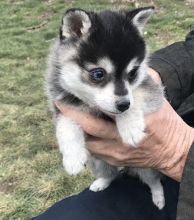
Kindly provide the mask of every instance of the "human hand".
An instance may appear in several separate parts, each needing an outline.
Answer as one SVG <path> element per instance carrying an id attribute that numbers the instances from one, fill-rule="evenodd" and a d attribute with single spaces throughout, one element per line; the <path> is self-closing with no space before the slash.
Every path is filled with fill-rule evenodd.
<path id="1" fill-rule="evenodd" d="M 82 127 L 84 131 L 92 136 L 87 141 L 87 146 L 90 152 L 110 164 L 116 166 L 147 167 L 157 169 L 167 175 L 179 181 L 180 181 L 189 149 L 194 139 L 194 129 L 188 126 L 173 109 L 166 100 L 160 111 L 145 116 L 146 129 L 145 131 L 147 135 L 137 148 L 124 145 L 121 140 L 116 127 L 114 123 L 100 119 L 86 113 L 77 111 L 71 107 L 57 103 L 57 106 L 64 115 L 71 118 L 75 121 Z M 154 73 L 156 78 L 157 80 L 157 73 Z"/>

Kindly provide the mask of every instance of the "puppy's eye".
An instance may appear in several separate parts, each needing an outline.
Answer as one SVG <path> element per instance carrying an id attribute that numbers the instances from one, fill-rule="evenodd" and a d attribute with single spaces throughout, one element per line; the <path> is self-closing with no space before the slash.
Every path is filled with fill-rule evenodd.
<path id="1" fill-rule="evenodd" d="M 89 73 L 90 79 L 95 82 L 100 82 L 104 80 L 105 76 L 105 70 L 102 68 L 96 68 L 89 71 Z"/>
<path id="2" fill-rule="evenodd" d="M 137 76 L 138 70 L 139 67 L 135 67 L 133 70 L 132 69 L 128 75 L 128 77 L 129 81 L 133 81 Z"/>

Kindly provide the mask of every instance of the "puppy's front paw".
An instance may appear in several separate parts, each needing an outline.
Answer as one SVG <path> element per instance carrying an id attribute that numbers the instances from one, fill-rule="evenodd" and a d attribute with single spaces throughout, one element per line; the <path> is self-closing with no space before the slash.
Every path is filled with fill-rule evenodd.
<path id="1" fill-rule="evenodd" d="M 87 161 L 87 153 L 83 153 L 79 155 L 79 157 L 76 156 L 76 157 L 63 158 L 63 164 L 66 171 L 69 175 L 76 175 L 81 172 L 84 168 Z"/>
<path id="2" fill-rule="evenodd" d="M 133 146 L 135 147 L 144 139 L 146 134 L 145 133 L 145 132 L 137 128 L 136 129 L 134 128 L 130 133 L 130 137 L 128 141 L 128 144 Z"/>
<path id="3" fill-rule="evenodd" d="M 128 129 L 128 131 L 124 133 L 121 133 L 121 135 L 123 143 L 127 144 L 131 146 L 135 147 L 144 139 L 145 135 L 146 135 L 144 131 L 137 128 L 132 128 L 134 129 Z"/>
<path id="4" fill-rule="evenodd" d="M 116 119 L 116 121 L 119 133 L 122 139 L 123 143 L 136 147 L 144 138 L 145 137 L 145 133 L 144 131 L 145 127 L 143 115 L 141 112 L 135 112 L 128 115 L 122 116 L 124 117 L 118 116 Z"/>
<path id="5" fill-rule="evenodd" d="M 107 188 L 110 184 L 110 180 L 108 180 L 103 178 L 99 178 L 97 179 L 91 184 L 89 189 L 92 191 L 96 192 L 101 191 Z"/>

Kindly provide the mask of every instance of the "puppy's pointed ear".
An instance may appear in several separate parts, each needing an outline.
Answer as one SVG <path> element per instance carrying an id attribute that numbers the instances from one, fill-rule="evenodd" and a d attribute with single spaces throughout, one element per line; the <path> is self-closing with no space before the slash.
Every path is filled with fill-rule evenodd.
<path id="1" fill-rule="evenodd" d="M 131 21 L 134 26 L 139 30 L 140 34 L 143 34 L 143 30 L 145 25 L 153 13 L 154 11 L 154 7 L 147 7 L 143 8 L 139 8 L 131 11 L 127 13 L 127 17 L 130 18 Z"/>
<path id="2" fill-rule="evenodd" d="M 75 38 L 80 38 L 87 34 L 92 24 L 89 15 L 86 11 L 79 9 L 70 9 L 68 10 L 67 10 L 62 20 L 61 28 L 60 29 L 60 38 L 62 39 L 74 37 Z"/>

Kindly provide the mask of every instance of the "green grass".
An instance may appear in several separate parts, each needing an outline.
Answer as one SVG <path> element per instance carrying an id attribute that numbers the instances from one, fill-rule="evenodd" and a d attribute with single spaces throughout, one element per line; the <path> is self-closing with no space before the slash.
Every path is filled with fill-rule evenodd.
<path id="1" fill-rule="evenodd" d="M 129 2 L 116 0 L 111 2 L 102 0 L 97 1 L 91 0 L 70 1 L 60 0 L 0 0 L 0 151 L 0 219 L 8 220 L 17 219 L 27 219 L 43 211 L 55 202 L 67 196 L 79 192 L 89 185 L 92 178 L 87 170 L 77 177 L 68 177 L 65 173 L 62 166 L 61 156 L 57 149 L 52 119 L 43 90 L 43 75 L 49 46 L 52 40 L 57 34 L 60 21 L 65 8 L 74 7 L 78 7 L 97 10 L 111 8 L 115 9 L 120 8 L 130 8 L 136 5 L 143 6 L 153 5 L 151 0 Z M 194 26 L 194 17 L 193 12 L 194 6 L 187 1 L 175 0 L 163 0 L 161 1 L 155 1 L 156 13 L 147 28 L 145 36 L 150 44 L 151 50 L 154 50 L 178 40 L 183 40 L 186 33 Z"/>

